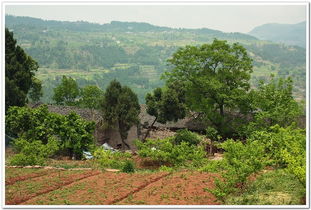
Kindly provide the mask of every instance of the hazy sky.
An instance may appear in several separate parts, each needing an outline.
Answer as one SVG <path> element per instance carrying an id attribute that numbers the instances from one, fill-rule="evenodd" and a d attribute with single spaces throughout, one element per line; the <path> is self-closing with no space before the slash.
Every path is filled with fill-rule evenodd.
<path id="1" fill-rule="evenodd" d="M 227 5 L 150 5 L 135 5 L 130 5 L 69 5 L 7 5 L 5 7 L 5 13 L 18 16 L 27 16 L 40 18 L 48 20 L 60 20 L 75 21 L 80 20 L 98 23 L 108 23 L 113 20 L 126 21 L 147 22 L 155 25 L 172 27 L 177 28 L 209 28 L 219 30 L 226 32 L 240 32 L 247 33 L 255 27 L 267 23 L 287 23 L 292 24 L 304 21 L 306 20 L 306 5 Z"/>

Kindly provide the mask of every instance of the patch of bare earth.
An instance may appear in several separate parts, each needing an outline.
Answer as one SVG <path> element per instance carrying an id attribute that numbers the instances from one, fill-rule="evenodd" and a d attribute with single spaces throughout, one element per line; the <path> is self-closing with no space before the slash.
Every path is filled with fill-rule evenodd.
<path id="1" fill-rule="evenodd" d="M 57 173 L 49 173 L 43 176 L 38 177 L 22 181 L 18 181 L 11 185 L 6 185 L 5 196 L 5 201 L 7 205 L 15 205 L 20 204 L 36 196 L 50 192 L 59 188 L 62 186 L 67 185 L 79 180 L 92 176 L 96 175 L 100 173 L 99 171 L 60 171 Z"/>
<path id="2" fill-rule="evenodd" d="M 137 192 L 130 195 L 116 204 L 121 205 L 137 205 L 141 204 L 146 205 L 215 205 L 219 204 L 216 199 L 211 193 L 204 191 L 204 188 L 214 188 L 214 184 L 213 181 L 217 174 L 194 172 L 189 172 L 178 172 L 150 184 L 143 189 Z"/>
<path id="3" fill-rule="evenodd" d="M 151 183 L 160 179 L 169 174 L 165 172 L 157 173 L 130 174 L 122 173 L 105 172 L 100 175 L 88 178 L 71 184 L 62 188 L 49 193 L 38 196 L 21 204 L 26 205 L 61 205 L 65 204 L 88 205 L 111 205 L 125 198 Z"/>

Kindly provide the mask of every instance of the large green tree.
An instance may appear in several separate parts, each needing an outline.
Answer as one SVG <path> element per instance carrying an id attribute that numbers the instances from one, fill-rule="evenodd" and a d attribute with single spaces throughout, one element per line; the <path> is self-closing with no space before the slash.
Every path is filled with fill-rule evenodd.
<path id="1" fill-rule="evenodd" d="M 76 102 L 78 96 L 80 95 L 80 91 L 77 83 L 73 78 L 69 77 L 63 76 L 61 82 L 54 90 L 53 100 L 59 105 L 66 105 L 71 106 L 76 105 L 77 100 Z"/>
<path id="2" fill-rule="evenodd" d="M 103 100 L 101 104 L 101 108 L 103 113 L 104 124 L 106 127 L 115 128 L 115 126 L 118 126 L 122 142 L 129 150 L 130 148 L 129 144 L 125 141 L 128 135 L 128 132 L 131 127 L 138 124 L 139 120 L 138 116 L 140 112 L 140 108 L 137 96 L 128 86 L 123 86 L 116 80 L 111 81 L 104 94 Z"/>
<path id="3" fill-rule="evenodd" d="M 34 85 L 35 78 L 34 80 L 35 73 L 38 69 L 38 63 L 28 56 L 20 46 L 16 44 L 17 42 L 13 36 L 13 32 L 10 32 L 6 27 L 5 32 L 5 107 L 6 111 L 10 106 L 24 106 L 28 101 L 27 95 L 30 89 L 33 87 L 37 88 L 37 91 L 41 89 L 41 86 Z"/>
<path id="4" fill-rule="evenodd" d="M 233 127 L 234 117 L 230 117 L 229 113 L 235 112 L 242 113 L 247 113 L 248 109 L 248 91 L 250 87 L 250 74 L 252 71 L 252 60 L 248 55 L 245 48 L 237 43 L 230 45 L 225 41 L 215 40 L 210 44 L 204 44 L 200 46 L 188 46 L 180 48 L 173 54 L 172 58 L 168 60 L 172 67 L 171 71 L 166 74 L 168 81 L 182 82 L 185 86 L 186 94 L 186 102 L 190 109 L 198 112 L 202 112 L 206 118 L 218 131 L 224 137 L 232 135 L 233 131 Z"/>

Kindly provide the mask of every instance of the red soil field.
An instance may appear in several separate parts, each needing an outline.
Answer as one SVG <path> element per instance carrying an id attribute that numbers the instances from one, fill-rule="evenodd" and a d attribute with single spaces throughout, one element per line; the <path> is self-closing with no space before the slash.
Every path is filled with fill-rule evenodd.
<path id="1" fill-rule="evenodd" d="M 217 174 L 189 171 L 185 171 L 169 173 L 170 172 L 141 172 L 130 174 L 117 172 L 81 171 L 62 171 L 56 172 L 52 170 L 47 170 L 52 172 L 39 177 L 35 177 L 20 181 L 10 185 L 6 185 L 6 204 L 9 205 L 106 205 L 215 205 L 219 204 L 214 196 L 203 189 L 214 187 L 213 181 Z M 26 175 L 31 177 L 31 174 Z"/>
<path id="2" fill-rule="evenodd" d="M 101 173 L 97 171 L 60 171 L 56 173 L 52 171 L 43 176 L 33 178 L 22 181 L 18 181 L 11 185 L 6 185 L 5 194 L 6 205 L 14 205 L 19 204 L 30 199 L 31 198 L 39 195 L 44 194 L 57 189 L 63 186 L 85 178 L 91 176 Z"/>

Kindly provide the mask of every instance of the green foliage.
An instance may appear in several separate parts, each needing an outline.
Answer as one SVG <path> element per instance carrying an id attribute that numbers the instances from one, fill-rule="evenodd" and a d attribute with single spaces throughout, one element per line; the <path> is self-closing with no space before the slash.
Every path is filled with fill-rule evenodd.
<path id="1" fill-rule="evenodd" d="M 267 85 L 262 81 L 260 82 L 258 90 L 255 90 L 252 94 L 254 99 L 253 106 L 256 111 L 253 121 L 249 123 L 248 127 L 246 132 L 251 133 L 256 130 L 261 130 L 268 129 L 269 127 L 277 124 L 283 127 L 290 126 L 293 122 L 297 122 L 298 118 L 302 113 L 302 108 L 295 100 L 292 95 L 292 89 L 293 87 L 291 78 L 277 80 L 272 76 L 270 81 Z"/>
<path id="2" fill-rule="evenodd" d="M 94 143 L 94 138 L 93 134 L 95 127 L 95 123 L 93 122 L 89 122 L 81 118 L 80 116 L 73 112 L 72 112 L 65 116 L 64 115 L 63 123 L 59 125 L 57 132 L 59 133 L 57 133 L 60 137 L 62 142 L 61 147 L 64 151 L 68 151 L 69 155 L 74 157 L 77 159 L 81 159 L 83 155 L 83 151 L 85 151 L 92 147 Z"/>
<path id="3" fill-rule="evenodd" d="M 38 63 L 28 56 L 20 46 L 16 45 L 16 41 L 13 36 L 13 32 L 10 32 L 6 27 L 5 32 L 5 111 L 11 106 L 24 106 L 28 102 L 27 95 L 31 88 L 35 88 L 36 92 L 40 92 L 41 86 L 37 85 L 38 84 L 38 80 L 34 78 L 35 73 L 38 69 Z"/>
<path id="4" fill-rule="evenodd" d="M 32 102 L 38 102 L 43 95 L 42 84 L 42 82 L 38 79 L 34 77 L 32 79 L 32 83 L 31 88 L 29 92 L 29 98 L 30 98 Z"/>
<path id="5" fill-rule="evenodd" d="M 171 167 L 167 167 L 169 166 L 161 165 L 163 166 L 160 166 L 159 170 L 158 168 L 159 171 L 168 172 L 172 172 L 175 170 Z"/>
<path id="6" fill-rule="evenodd" d="M 5 120 L 6 120 L 5 124 L 8 135 L 20 137 L 30 142 L 34 140 L 41 140 L 43 144 L 47 144 L 51 136 L 57 136 L 60 140 L 60 149 L 68 155 L 74 156 L 78 159 L 81 159 L 83 150 L 88 150 L 94 143 L 93 133 L 95 128 L 95 123 L 86 121 L 76 114 L 75 113 L 71 113 L 65 116 L 58 114 L 49 112 L 47 106 L 43 105 L 35 109 L 24 107 L 10 107 L 7 113 Z"/>
<path id="7" fill-rule="evenodd" d="M 206 136 L 213 141 L 216 141 L 221 139 L 221 137 L 222 136 L 218 135 L 218 131 L 214 128 L 212 127 L 208 127 L 206 130 Z"/>
<path id="8" fill-rule="evenodd" d="M 154 89 L 153 93 L 149 93 L 145 96 L 147 108 L 147 113 L 157 118 L 154 120 L 161 123 L 165 123 L 168 121 L 176 121 L 185 117 L 186 112 L 185 101 L 185 93 L 182 86 L 178 83 L 174 82 L 169 84 L 168 86 L 163 88 L 164 89 L 158 88 Z"/>
<path id="9" fill-rule="evenodd" d="M 207 161 L 207 162 L 204 166 L 199 169 L 199 171 L 215 173 L 221 172 L 227 169 L 228 167 L 228 161 L 227 163 L 226 159 L 221 159 L 223 160 L 213 160 Z"/>
<path id="10" fill-rule="evenodd" d="M 134 173 L 135 171 L 135 167 L 133 161 L 127 160 L 126 160 L 123 166 L 121 171 L 127 173 Z"/>
<path id="11" fill-rule="evenodd" d="M 102 169 L 109 168 L 121 169 L 125 166 L 126 162 L 130 159 L 131 155 L 130 153 L 122 152 L 113 152 L 109 150 L 105 150 L 102 148 L 97 148 L 94 152 L 93 157 L 94 155 L 95 162 L 98 167 Z"/>
<path id="12" fill-rule="evenodd" d="M 283 128 L 277 125 L 269 128 L 269 131 L 257 131 L 247 140 L 245 144 L 239 141 L 228 140 L 219 146 L 225 150 L 223 160 L 225 164 L 220 164 L 223 170 L 221 179 L 216 180 L 216 189 L 212 190 L 208 189 L 207 190 L 213 193 L 218 199 L 223 200 L 229 194 L 238 191 L 237 187 L 244 188 L 247 183 L 247 177 L 252 174 L 260 170 L 265 166 L 271 164 L 276 164 L 285 167 L 285 170 L 292 174 L 305 188 L 306 180 L 306 138 L 304 130 L 295 128 L 294 126 Z M 206 171 L 214 171 L 214 166 L 205 165 L 201 170 Z M 219 165 L 215 163 L 216 167 Z"/>
<path id="13" fill-rule="evenodd" d="M 59 147 L 59 140 L 54 137 L 50 137 L 47 144 L 43 144 L 42 141 L 38 140 L 29 141 L 25 139 L 21 138 L 15 139 L 13 146 L 15 150 L 20 153 L 13 156 L 9 161 L 10 165 L 17 165 L 21 166 L 32 165 L 44 165 L 46 158 L 50 157 L 58 151 Z"/>
<path id="14" fill-rule="evenodd" d="M 250 183 L 244 191 L 240 193 L 227 196 L 224 204 L 227 205 L 300 205 L 304 204 L 301 200 L 306 194 L 306 190 L 301 185 L 295 176 L 286 170 L 284 169 L 277 169 L 275 170 L 271 170 L 257 176 L 255 181 Z"/>
<path id="15" fill-rule="evenodd" d="M 134 141 L 138 149 L 138 154 L 142 157 L 148 157 L 153 160 L 171 164 L 175 166 L 184 166 L 188 165 L 199 166 L 202 164 L 205 159 L 205 153 L 203 147 L 194 145 L 190 145 L 186 142 L 182 142 L 178 145 L 173 144 L 174 138 L 167 138 L 163 139 L 153 140 L 148 138 L 145 143 L 138 140 Z"/>
<path id="16" fill-rule="evenodd" d="M 181 129 L 183 130 L 178 130 L 175 136 L 174 137 L 174 144 L 178 145 L 184 142 L 188 143 L 190 145 L 197 145 L 201 142 L 202 138 L 197 134 L 186 129 Z"/>
<path id="17" fill-rule="evenodd" d="M 239 186 L 243 188 L 246 182 L 249 175 L 262 169 L 266 164 L 267 160 L 265 156 L 265 146 L 259 141 L 252 141 L 248 140 L 244 145 L 242 142 L 230 139 L 223 143 L 219 146 L 225 150 L 224 155 L 225 160 L 225 164 L 222 163 L 222 166 L 225 166 L 221 174 L 222 175 L 221 179 L 216 179 L 215 181 L 216 189 L 205 189 L 211 192 L 220 200 L 224 200 L 225 196 L 238 190 L 236 187 Z M 207 167 L 206 169 L 203 168 L 203 170 L 213 170 L 215 169 Z"/>
<path id="18" fill-rule="evenodd" d="M 280 165 L 286 166 L 289 171 L 297 177 L 305 187 L 306 175 L 306 135 L 305 130 L 295 128 L 294 126 L 290 126 L 286 128 L 283 128 L 277 125 L 272 127 L 271 127 L 269 131 L 257 131 L 249 138 L 257 140 L 261 142 L 265 145 L 265 150 L 268 157 L 273 160 L 273 163 Z"/>
<path id="19" fill-rule="evenodd" d="M 185 87 L 187 104 L 191 110 L 204 113 L 207 120 L 210 121 L 217 130 L 223 137 L 232 135 L 235 131 L 233 126 L 227 126 L 234 121 L 235 117 L 231 119 L 226 113 L 233 110 L 237 110 L 242 113 L 247 113 L 250 108 L 248 105 L 248 91 L 250 87 L 250 74 L 252 71 L 252 60 L 247 54 L 246 49 L 237 43 L 230 45 L 225 41 L 215 39 L 212 44 L 204 44 L 200 46 L 188 46 L 178 49 L 168 61 L 172 66 L 172 70 L 166 73 L 166 77 L 169 82 L 176 81 L 183 81 Z"/>
<path id="20" fill-rule="evenodd" d="M 134 125 L 137 125 L 139 121 L 138 116 L 140 112 L 140 108 L 137 96 L 130 88 L 126 86 L 121 87 L 123 86 L 116 80 L 111 81 L 104 94 L 103 100 L 101 104 L 101 109 L 103 114 L 104 124 L 107 127 L 111 127 L 115 128 L 117 125 L 119 130 L 123 144 L 130 150 L 130 146 L 124 141 L 127 137 L 129 129 Z"/>
<path id="21" fill-rule="evenodd" d="M 53 100 L 59 105 L 65 105 L 72 106 L 76 104 L 76 100 L 77 98 L 80 94 L 79 88 L 77 83 L 73 78 L 69 77 L 63 76 L 61 82 L 54 90 Z"/>
<path id="22" fill-rule="evenodd" d="M 103 92 L 101 89 L 96 86 L 92 85 L 87 85 L 89 86 L 85 86 L 81 91 L 81 98 L 79 101 L 79 105 L 84 108 L 97 109 L 100 107 L 100 102 Z"/>

